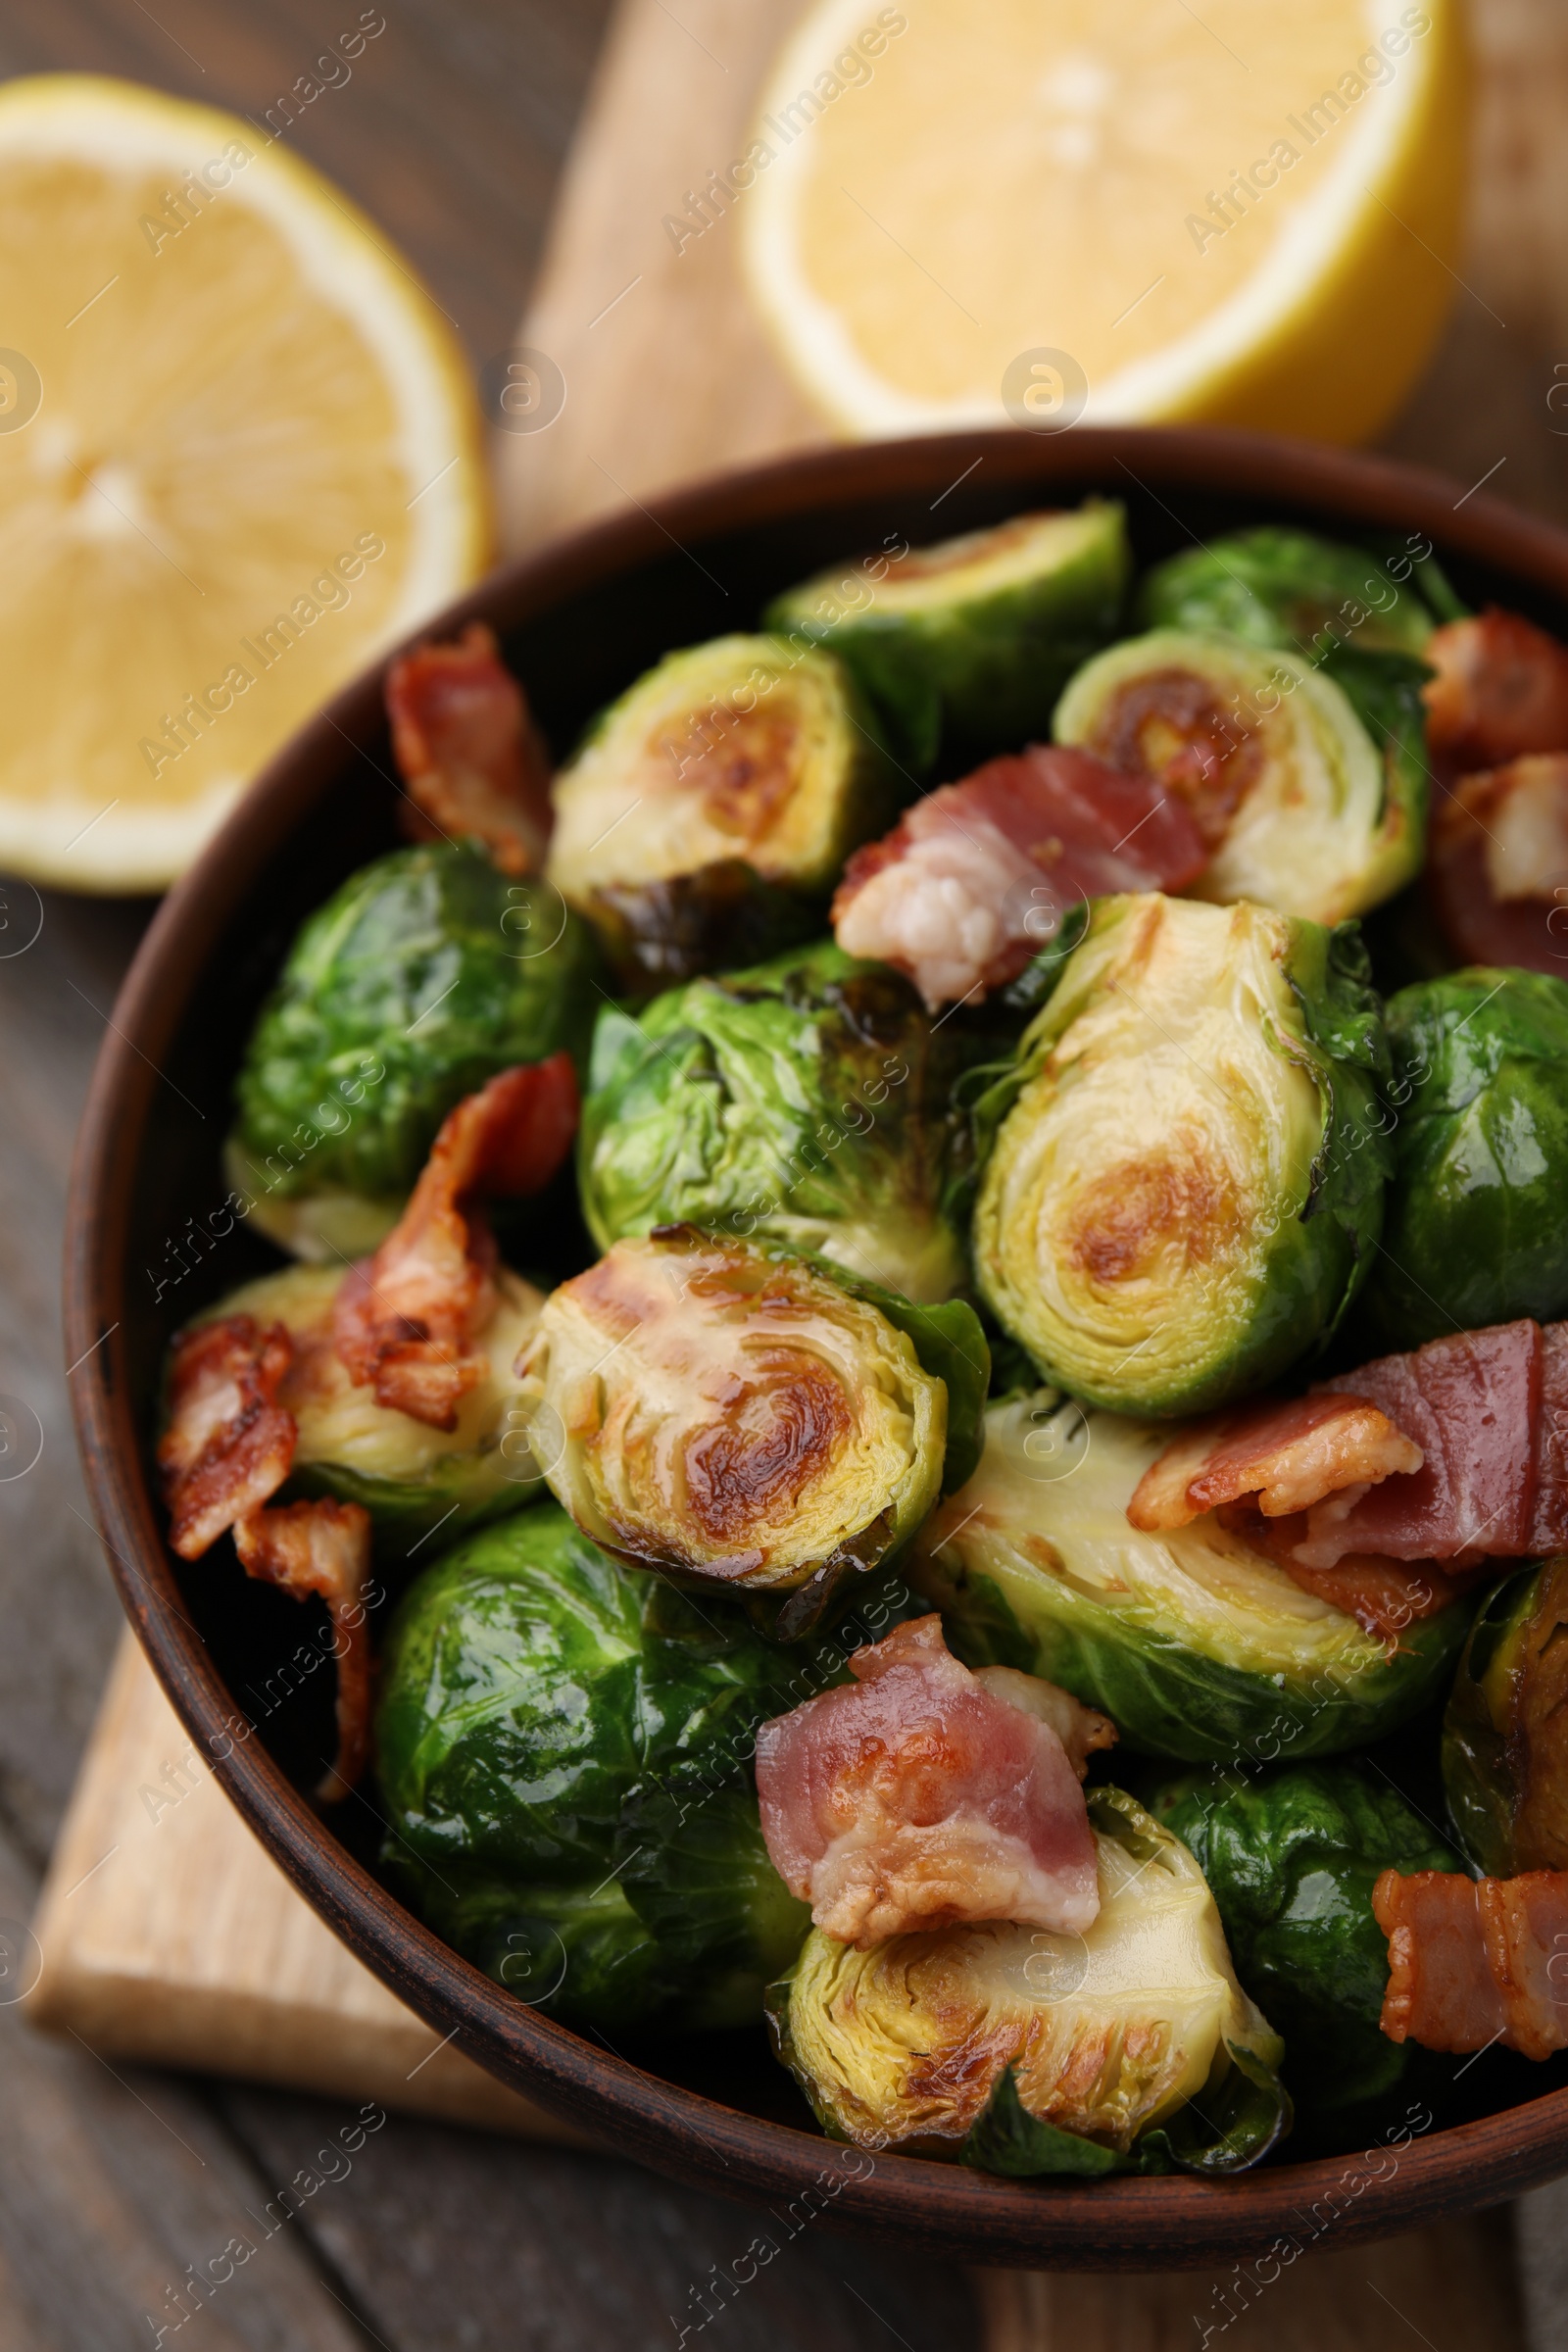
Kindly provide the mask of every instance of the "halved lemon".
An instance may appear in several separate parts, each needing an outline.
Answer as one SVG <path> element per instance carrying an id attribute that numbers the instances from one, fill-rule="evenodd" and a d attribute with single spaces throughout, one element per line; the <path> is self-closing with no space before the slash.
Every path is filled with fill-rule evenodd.
<path id="1" fill-rule="evenodd" d="M 64 75 L 15 80 L 0 90 L 0 663 L 6 684 L 0 741 L 0 868 L 65 887 L 112 892 L 160 889 L 182 871 L 268 757 L 331 689 L 476 577 L 488 559 L 492 530 L 475 398 L 447 321 L 388 243 L 328 182 L 251 122 L 113 80 Z"/>
<path id="2" fill-rule="evenodd" d="M 1428 355 L 1452 293 L 1463 191 L 1466 70 L 1458 0 L 987 0 L 821 1 L 792 36 L 770 79 L 735 192 L 751 292 L 799 384 L 844 431 L 864 436 L 988 422 L 1206 420 L 1352 440 L 1372 433 L 1399 403 Z"/>

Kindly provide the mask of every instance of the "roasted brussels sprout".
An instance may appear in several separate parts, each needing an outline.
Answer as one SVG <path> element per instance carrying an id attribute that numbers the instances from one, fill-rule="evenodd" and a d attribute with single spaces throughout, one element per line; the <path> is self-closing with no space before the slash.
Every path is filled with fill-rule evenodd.
<path id="1" fill-rule="evenodd" d="M 1442 1747 L 1445 1788 L 1455 1831 L 1470 1860 L 1489 1877 L 1506 1878 L 1537 1870 L 1568 1871 L 1568 1555 L 1559 1555 L 1506 1580 L 1493 1591 L 1476 1617 L 1447 1706 Z"/>
<path id="2" fill-rule="evenodd" d="M 594 914 L 600 891 L 611 893 L 610 915 L 624 921 L 623 890 L 697 875 L 715 862 L 741 859 L 765 881 L 825 899 L 851 850 L 885 827 L 895 808 L 897 777 L 861 694 L 835 655 L 809 648 L 800 651 L 779 637 L 735 635 L 670 654 L 602 713 L 555 786 L 556 821 L 548 864 L 549 879 L 574 907 Z"/>
<path id="3" fill-rule="evenodd" d="M 558 1498 L 587 1535 L 619 1556 L 700 1586 L 779 1603 L 775 1630 L 785 1639 L 808 1630 L 857 1576 L 890 1561 L 927 1515 L 945 1483 L 956 1483 L 974 1463 L 976 1425 L 989 1366 L 977 1320 L 961 1302 L 925 1309 L 787 1251 L 715 1239 L 681 1226 L 618 1244 L 594 1267 L 561 1287 L 548 1301 L 521 1368 L 533 1448 Z"/>
<path id="4" fill-rule="evenodd" d="M 1407 1626 L 1396 1647 L 1364 1632 L 1354 1619 L 1303 1589 L 1210 1514 L 1154 1535 L 1130 1525 L 1125 1509 L 1140 1479 L 1169 1439 L 1162 1425 L 1089 1413 L 1047 1393 L 992 1405 L 979 1471 L 923 1529 L 906 1576 L 943 1615 L 952 1648 L 970 1665 L 1010 1665 L 1056 1683 L 1112 1717 L 1129 1748 L 1195 1761 L 1302 1759 L 1353 1747 L 1396 1727 L 1435 1695 L 1460 1647 L 1470 1613 L 1464 1602 Z"/>
<path id="5" fill-rule="evenodd" d="M 977 1105 L 982 1134 L 993 1135 L 972 1229 L 977 1283 L 989 1306 L 1049 1378 L 1088 1400 L 1126 1412 L 1188 1414 L 1227 1401 L 1266 1382 L 1333 1332 L 1364 1275 L 1380 1229 L 1382 1189 L 1390 1158 L 1376 1088 L 1388 1052 L 1358 939 L 1246 904 L 1222 908 L 1147 894 L 1094 902 L 1080 944 L 1054 967 L 1054 988 L 1023 1038 L 1014 1066 Z"/>
<path id="6" fill-rule="evenodd" d="M 654 881 L 600 886 L 592 897 L 593 919 L 616 988 L 628 999 L 640 1000 L 712 970 L 731 971 L 807 944 L 822 931 L 821 901 L 766 880 L 739 857 L 711 862 L 693 873 Z"/>
<path id="7" fill-rule="evenodd" d="M 1260 526 L 1185 550 L 1152 569 L 1141 583 L 1137 601 L 1139 618 L 1147 629 L 1228 635 L 1266 648 L 1291 648 L 1308 656 L 1329 656 L 1347 643 L 1369 652 L 1396 652 L 1420 657 L 1437 622 L 1413 579 L 1410 558 L 1402 563 L 1403 582 L 1368 553 L 1285 526 Z"/>
<path id="8" fill-rule="evenodd" d="M 1288 2127 L 1291 2108 L 1276 2076 L 1284 2045 L 1236 1981 L 1215 1904 L 1190 1852 L 1121 1790 L 1102 1786 L 1087 1792 L 1099 1856 L 1101 1912 L 1083 1937 L 996 1923 L 901 1936 L 863 1952 L 813 1930 L 790 1975 L 767 1993 L 777 2047 L 830 2134 L 861 2145 L 951 2155 L 983 2169 L 1019 2174 L 1096 2174 L 1121 2170 L 1233 2172 L 1258 2160 Z"/>
<path id="9" fill-rule="evenodd" d="M 370 1251 L 391 1227 L 447 1112 L 505 1067 L 544 1059 L 564 1048 L 583 1058 L 600 996 L 591 984 L 599 960 L 592 934 L 546 884 L 508 879 L 471 844 L 425 844 L 394 852 L 355 874 L 303 926 L 249 1043 L 236 1087 L 238 1117 L 228 1148 L 230 1179 L 258 1228 L 299 1255 L 321 1260 Z"/>
<path id="10" fill-rule="evenodd" d="M 949 758 L 1016 746 L 1047 731 L 1057 693 L 1075 668 L 1110 635 L 1118 616 L 1130 566 L 1123 508 L 1092 499 L 1075 512 L 1030 514 L 934 546 L 832 567 L 776 598 L 767 613 L 768 625 L 794 640 L 827 644 L 851 667 L 880 712 L 904 760 L 923 770 L 933 764 L 940 749 Z"/>
<path id="11" fill-rule="evenodd" d="M 600 1014 L 578 1150 L 583 1211 L 600 1248 L 660 1225 L 688 1221 L 729 1233 L 774 1237 L 814 1251 L 919 1300 L 947 1298 L 967 1279 L 968 1135 L 952 1108 L 952 1086 L 966 1057 L 957 1023 L 937 1029 L 911 986 L 885 966 L 859 962 L 827 942 L 745 972 L 700 980 L 657 1000 L 635 1020 L 610 1007 Z"/>
<path id="12" fill-rule="evenodd" d="M 765 1981 L 797 1951 L 809 1918 L 773 1872 L 761 1839 L 750 1761 L 757 1724 L 798 1696 L 799 1668 L 751 1630 L 742 1612 L 702 1612 L 661 1579 L 618 1566 L 546 1502 L 467 1539 L 420 1577 L 401 1604 L 387 1641 L 376 1747 L 388 1825 L 384 1866 L 431 1927 L 521 1997 L 559 2019 L 584 2025 L 729 2026 L 758 2018 Z"/>
<path id="13" fill-rule="evenodd" d="M 1453 1870 L 1458 1857 L 1386 1776 L 1355 1760 L 1279 1769 L 1250 1779 L 1233 1770 L 1195 1772 L 1164 1785 L 1151 1799 L 1152 1811 L 1192 1850 L 1215 1898 L 1239 1978 L 1286 2038 L 1286 2081 L 1298 2109 L 1316 2122 L 1361 2108 L 1395 2090 L 1409 2071 L 1415 2047 L 1387 2039 L 1378 2025 L 1388 1979 L 1387 1941 L 1372 1912 L 1371 1893 L 1381 1871 Z"/>
<path id="14" fill-rule="evenodd" d="M 1059 701 L 1054 724 L 1057 742 L 1081 746 L 1117 766 L 1157 779 L 1188 802 L 1211 849 L 1211 861 L 1192 895 L 1223 903 L 1246 900 L 1330 925 L 1365 911 L 1399 889 L 1417 871 L 1423 852 L 1426 783 L 1417 746 L 1400 731 L 1387 755 L 1342 686 L 1298 653 L 1263 650 L 1239 637 L 1165 629 L 1115 645 L 1080 670 Z M 1397 714 L 1389 701 L 1396 683 L 1392 674 L 1366 680 L 1378 699 L 1380 730 Z M 1419 725 L 1419 703 L 1409 697 L 1400 729 Z"/>
<path id="15" fill-rule="evenodd" d="M 1357 1311 L 1372 1339 L 1389 1348 L 1406 1348 L 1455 1330 L 1480 1328 L 1527 1316 L 1545 1322 L 1568 1311 L 1568 983 L 1544 973 L 1478 967 L 1406 988 L 1390 1001 L 1386 1015 L 1395 1067 L 1394 1176 L 1386 1197 L 1383 1245 Z"/>
<path id="16" fill-rule="evenodd" d="M 251 1314 L 262 1327 L 281 1321 L 294 1343 L 294 1358 L 278 1389 L 277 1402 L 294 1416 L 299 1432 L 287 1493 L 325 1494 L 364 1505 L 381 1534 L 413 1539 L 445 1524 L 452 1535 L 541 1496 L 544 1482 L 530 1450 L 513 1363 L 535 1331 L 544 1300 L 528 1284 L 503 1267 L 495 1277 L 500 1303 L 482 1338 L 490 1374 L 463 1397 L 450 1433 L 376 1402 L 371 1386 L 355 1386 L 333 1344 L 331 1316 L 343 1267 L 297 1265 L 247 1284 L 212 1309 L 212 1317 Z"/>

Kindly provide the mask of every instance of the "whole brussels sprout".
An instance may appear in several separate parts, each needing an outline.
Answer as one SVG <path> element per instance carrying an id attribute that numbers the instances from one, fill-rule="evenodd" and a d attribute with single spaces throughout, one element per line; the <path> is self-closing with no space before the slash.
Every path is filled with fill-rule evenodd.
<path id="1" fill-rule="evenodd" d="M 354 874 L 303 926 L 248 1044 L 236 1087 L 238 1118 L 227 1150 L 232 1183 L 255 1200 L 250 1216 L 257 1227 L 301 1256 L 322 1259 L 367 1254 L 390 1229 L 447 1112 L 503 1069 L 569 1049 L 582 1064 L 600 996 L 592 984 L 599 962 L 591 932 L 544 883 L 509 880 L 472 844 L 432 843 L 397 850 Z"/>
<path id="2" fill-rule="evenodd" d="M 377 1720 L 377 1754 L 388 1828 L 384 1869 L 432 1928 L 523 1998 L 564 2022 L 587 2025 L 726 2026 L 759 2018 L 764 1983 L 796 1952 L 810 1920 L 772 1870 L 761 1838 L 751 1760 L 757 1723 L 795 1704 L 840 1671 L 804 1668 L 756 1635 L 741 1612 L 699 1609 L 660 1578 L 617 1565 L 547 1502 L 468 1538 L 418 1578 L 399 1608 L 388 1638 Z"/>
<path id="3" fill-rule="evenodd" d="M 1470 1860 L 1486 1875 L 1503 1878 L 1537 1870 L 1568 1871 L 1568 1555 L 1559 1555 L 1508 1578 L 1489 1595 L 1476 1617 L 1446 1712 L 1442 1751 L 1445 1789 L 1455 1831 Z"/>
<path id="4" fill-rule="evenodd" d="M 1480 1328 L 1527 1316 L 1545 1322 L 1568 1312 L 1568 981 L 1519 969 L 1477 967 L 1402 989 L 1386 1007 L 1395 1070 L 1394 1176 L 1386 1197 L 1384 1244 L 1358 1308 L 1371 1342 L 1389 1349 L 1406 1349 L 1454 1330 Z"/>
<path id="5" fill-rule="evenodd" d="M 977 1318 L 960 1302 L 926 1309 L 788 1251 L 714 1239 L 683 1226 L 616 1244 L 598 1265 L 561 1287 L 547 1302 L 522 1366 L 530 1440 L 553 1491 L 580 1528 L 608 1550 L 694 1586 L 766 1603 L 772 1628 L 785 1640 L 809 1630 L 859 1577 L 890 1562 L 925 1518 L 945 1485 L 957 1484 L 973 1465 L 989 1364 Z"/>
<path id="6" fill-rule="evenodd" d="M 994 1403 L 986 1413 L 986 1444 L 977 1474 L 922 1530 L 906 1576 L 943 1614 L 951 1647 L 970 1665 L 1007 1664 L 1056 1683 L 1112 1717 L 1128 1748 L 1194 1761 L 1303 1759 L 1359 1745 L 1413 1716 L 1440 1690 L 1463 1640 L 1470 1613 L 1465 1601 L 1407 1626 L 1393 1649 L 1206 1514 L 1178 1529 L 1144 1534 L 1127 1522 L 1126 1507 L 1141 1477 L 1169 1441 L 1163 1426 L 1083 1411 L 1050 1393 Z"/>
<path id="7" fill-rule="evenodd" d="M 548 862 L 549 879 L 573 906 L 595 913 L 597 894 L 698 874 L 714 862 L 741 859 L 767 882 L 825 898 L 851 851 L 885 827 L 897 804 L 896 775 L 859 690 L 834 655 L 766 635 L 734 635 L 669 654 L 599 716 L 554 788 L 556 822 Z"/>
<path id="8" fill-rule="evenodd" d="M 1379 2021 L 1388 1978 L 1387 1940 L 1373 1914 L 1370 1892 L 1383 1869 L 1454 1871 L 1459 1858 L 1386 1777 L 1356 1759 L 1265 1771 L 1252 1780 L 1232 1769 L 1193 1772 L 1164 1785 L 1151 1799 L 1151 1810 L 1192 1850 L 1214 1895 L 1240 1980 L 1286 2036 L 1286 2079 L 1298 2108 L 1317 2121 L 1358 2109 L 1396 2090 L 1417 2060 L 1414 2043 L 1396 2043 L 1381 2034 Z"/>
<path id="9" fill-rule="evenodd" d="M 1187 1848 L 1121 1790 L 1101 1786 L 1087 1792 L 1099 1862 L 1101 1912 L 1083 1937 L 996 1922 L 899 1936 L 864 1952 L 812 1930 L 793 1970 L 766 1996 L 777 2048 L 831 2135 L 863 2145 L 953 2156 L 980 2169 L 1023 2175 L 1189 2170 L 1228 2174 L 1258 2161 L 1289 2127 L 1290 2105 L 1276 2075 L 1284 2045 L 1237 1982 L 1212 1895 Z"/>
<path id="10" fill-rule="evenodd" d="M 1402 564 L 1403 582 L 1372 555 L 1285 526 L 1258 526 L 1184 550 L 1152 569 L 1141 583 L 1136 608 L 1145 628 L 1230 635 L 1255 645 L 1324 656 L 1348 643 L 1368 652 L 1392 652 L 1420 657 L 1437 623 L 1410 576 L 1413 566 L 1407 556 Z"/>
<path id="11" fill-rule="evenodd" d="M 377 1403 L 372 1387 L 355 1385 L 332 1342 L 332 1309 L 344 1268 L 296 1264 L 242 1286 L 200 1319 L 250 1314 L 263 1327 L 281 1321 L 294 1344 L 294 1358 L 278 1390 L 278 1403 L 295 1417 L 298 1439 L 286 1494 L 332 1495 L 368 1508 L 379 1534 L 407 1541 L 448 1525 L 452 1536 L 541 1497 L 544 1478 L 530 1451 L 514 1363 L 536 1330 L 544 1297 L 505 1267 L 496 1272 L 497 1309 L 481 1338 L 490 1372 L 459 1401 L 455 1428 L 448 1432 Z"/>
<path id="12" fill-rule="evenodd" d="M 976 1280 L 987 1304 L 1052 1382 L 1112 1410 L 1168 1415 L 1199 1412 L 1251 1392 L 1329 1338 L 1363 1279 L 1380 1230 L 1383 1184 L 1391 1159 L 1376 1089 L 1388 1053 L 1359 940 L 1246 904 L 1222 908 L 1148 894 L 1094 901 L 1080 944 L 1055 964 L 1053 991 L 1023 1037 L 1013 1068 L 976 1105 L 977 1125 L 991 1141 L 972 1228 Z"/>
<path id="13" fill-rule="evenodd" d="M 1113 646 L 1079 672 L 1061 698 L 1054 722 L 1054 738 L 1163 784 L 1188 802 L 1213 855 L 1191 894 L 1219 903 L 1247 900 L 1330 925 L 1364 912 L 1397 891 L 1419 869 L 1424 848 L 1427 786 L 1420 735 L 1419 665 L 1405 661 L 1400 671 L 1357 671 L 1372 698 L 1361 711 L 1344 682 L 1291 650 L 1266 651 L 1238 636 L 1163 628 Z"/>
<path id="14" fill-rule="evenodd" d="M 956 1023 L 937 1030 L 913 988 L 886 966 L 858 962 L 829 941 L 748 971 L 694 982 L 653 1002 L 636 1020 L 611 1007 L 600 1013 L 577 1152 L 585 1220 L 600 1248 L 662 1225 L 688 1222 L 741 1236 L 763 1235 L 810 1250 L 920 1301 L 946 1298 L 966 1282 L 967 1131 L 952 1107 L 952 1087 L 967 1056 Z"/>
<path id="15" fill-rule="evenodd" d="M 1075 512 L 1028 514 L 940 544 L 832 567 L 777 597 L 766 612 L 768 626 L 791 639 L 826 644 L 853 670 L 879 712 L 904 760 L 920 770 L 930 768 L 941 751 L 949 763 L 1044 735 L 1059 689 L 1081 662 L 1113 632 L 1131 565 L 1123 508 L 1093 499 Z"/>

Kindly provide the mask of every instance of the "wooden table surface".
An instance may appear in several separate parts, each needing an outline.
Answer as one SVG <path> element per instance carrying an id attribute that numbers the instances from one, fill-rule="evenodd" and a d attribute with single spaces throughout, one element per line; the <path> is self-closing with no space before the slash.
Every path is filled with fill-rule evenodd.
<path id="1" fill-rule="evenodd" d="M 85 2049 L 49 2045 L 8 2011 L 29 1969 L 24 1928 L 109 1662 L 121 1617 L 87 1515 L 68 1410 L 57 1299 L 66 1172 L 77 1113 L 111 1001 L 149 907 L 46 896 L 34 945 L 32 893 L 0 884 L 0 1393 L 36 1418 L 43 1446 L 34 1467 L 0 1484 L 0 2352 L 96 2352 L 163 2341 L 262 2352 L 382 2344 L 390 2352 L 593 2352 L 673 2346 L 710 2266 L 727 2266 L 751 2236 L 747 2213 L 604 2158 L 565 2155 L 392 2117 L 351 2156 L 328 2154 L 350 2116 L 328 2103 L 107 2066 Z M 479 364 L 511 343 L 541 251 L 552 195 L 609 13 L 609 0 L 384 0 L 388 30 L 293 134 L 413 254 Z M 1478 29 L 1487 67 L 1475 240 L 1447 343 L 1389 445 L 1540 511 L 1568 519 L 1568 416 L 1547 407 L 1553 383 L 1568 380 L 1568 288 L 1559 240 L 1568 165 L 1568 13 L 1558 0 L 1489 0 Z M 266 109 L 359 12 L 344 0 L 13 0 L 0 23 L 0 74 L 64 69 L 122 74 L 253 115 Z M 974 2289 L 957 2275 L 821 2233 L 809 2232 L 723 2312 L 726 2352 L 831 2352 L 903 2343 L 906 2352 L 965 2352 L 981 2338 Z M 242 2235 L 259 2250 L 177 2330 L 179 2281 Z M 1462 2294 L 1413 2331 L 1436 2352 L 1480 2340 Z M 301 2172 L 322 2182 L 295 2221 L 266 2236 L 266 2203 Z M 1144 2318 L 1134 2293 L 1120 2340 L 1126 2352 L 1195 2340 Z M 1390 2343 L 1411 2340 L 1412 2320 L 1390 2314 Z"/>

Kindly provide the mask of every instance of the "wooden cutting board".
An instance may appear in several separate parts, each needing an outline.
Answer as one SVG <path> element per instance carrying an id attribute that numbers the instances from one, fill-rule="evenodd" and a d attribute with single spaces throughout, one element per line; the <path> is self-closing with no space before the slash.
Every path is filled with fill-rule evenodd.
<path id="1" fill-rule="evenodd" d="M 128 1632 L 115 1666 L 34 1923 L 42 1970 L 28 2007 L 38 2024 L 121 2056 L 265 2080 L 568 2142 L 572 2136 L 436 2037 L 339 1944 L 258 1845 L 185 1738 Z M 622 0 L 566 173 L 549 253 L 518 344 L 551 360 L 565 383 L 564 407 L 546 430 L 495 434 L 505 542 L 510 550 L 685 477 L 828 438 L 775 365 L 739 288 L 729 222 L 675 251 L 662 219 L 738 150 L 758 84 L 799 0 Z M 1069 2342 L 1077 2352 L 1160 2352 L 1225 2332 L 1236 2352 L 1314 2352 L 1326 2341 L 1358 2352 L 1411 2339 L 1486 2352 L 1521 2341 L 1507 2229 L 1485 2217 L 1354 2253 L 1315 2252 L 1247 2312 L 1220 2275 L 1118 2280 L 995 2273 L 978 2280 L 991 2352 L 1036 2352 Z M 1568 83 L 1568 66 L 1545 0 L 1496 0 L 1487 19 L 1486 84 L 1499 103 L 1482 114 L 1480 234 L 1515 292 L 1531 259 L 1546 284 L 1552 112 Z M 1559 450 L 1543 432 L 1538 472 L 1522 448 L 1509 487 L 1559 504 Z M 1443 459 L 1419 401 L 1404 439 L 1412 453 Z M 1463 472 L 1469 454 L 1462 419 L 1453 426 L 1451 465 Z M 488 381 L 505 380 L 505 353 L 494 357 Z"/>

